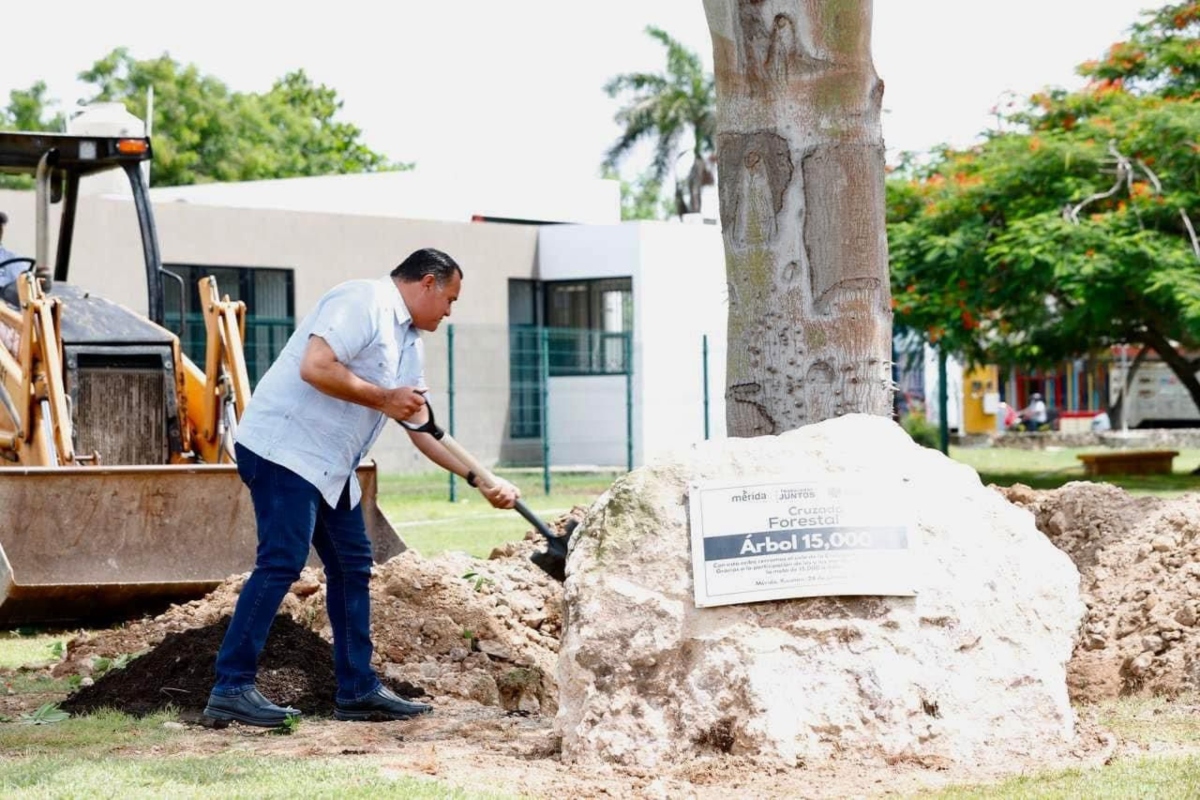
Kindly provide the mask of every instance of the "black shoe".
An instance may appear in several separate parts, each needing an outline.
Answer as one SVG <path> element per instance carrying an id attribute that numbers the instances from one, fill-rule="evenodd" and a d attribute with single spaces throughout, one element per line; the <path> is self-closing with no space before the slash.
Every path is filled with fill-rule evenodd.
<path id="1" fill-rule="evenodd" d="M 334 715 L 337 720 L 348 721 L 377 721 L 402 720 L 432 712 L 433 708 L 428 704 L 413 702 L 403 699 L 385 686 L 380 685 L 375 691 L 363 699 L 349 703 L 336 702 Z"/>
<path id="2" fill-rule="evenodd" d="M 290 719 L 301 717 L 300 710 L 289 707 L 281 707 L 268 700 L 253 687 L 238 695 L 230 696 L 222 696 L 215 693 L 210 694 L 203 716 L 219 723 L 234 720 L 250 725 L 262 727 L 276 727 L 282 725 Z"/>

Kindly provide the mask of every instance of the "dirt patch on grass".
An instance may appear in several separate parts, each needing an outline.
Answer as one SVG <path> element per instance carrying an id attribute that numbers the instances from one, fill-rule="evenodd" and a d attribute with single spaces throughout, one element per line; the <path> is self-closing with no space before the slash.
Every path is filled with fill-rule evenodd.
<path id="1" fill-rule="evenodd" d="M 1073 700 L 1088 702 L 1129 695 L 1175 695 L 1200 690 L 1200 495 L 1191 494 L 1169 499 L 1132 495 L 1108 483 L 1074 482 L 1055 490 L 1035 491 L 1021 485 L 999 490 L 1012 502 L 1032 511 L 1039 529 L 1074 560 L 1081 573 L 1081 591 L 1087 610 L 1068 669 L 1068 682 Z"/>
<path id="2" fill-rule="evenodd" d="M 82 714 L 108 708 L 140 717 L 171 708 L 178 709 L 185 718 L 199 717 L 213 683 L 215 656 L 230 621 L 226 616 L 215 624 L 166 634 L 157 645 L 122 668 L 111 669 L 100 679 L 72 694 L 60 707 L 73 714 Z M 335 688 L 334 667 L 329 643 L 315 632 L 296 623 L 291 617 L 280 615 L 275 621 L 260 660 L 256 683 L 260 691 L 281 705 L 295 707 L 312 716 L 329 717 L 333 715 Z M 425 694 L 423 689 L 403 681 L 389 681 L 391 688 L 406 697 L 419 697 Z"/>
<path id="3" fill-rule="evenodd" d="M 556 658 L 562 622 L 562 587 L 528 559 L 542 544 L 530 539 L 505 545 L 485 561 L 454 553 L 426 560 L 411 550 L 374 569 L 371 583 L 373 662 L 383 681 L 404 696 L 452 697 L 513 712 L 552 715 L 557 709 Z M 214 680 L 214 659 L 247 574 L 232 577 L 203 599 L 174 607 L 161 615 L 108 630 L 83 632 L 67 641 L 66 657 L 52 668 L 55 676 L 83 675 L 89 682 L 63 706 L 82 713 L 104 706 L 140 716 L 172 705 L 186 713 L 202 710 Z M 332 716 L 335 687 L 331 650 L 332 632 L 325 607 L 325 587 L 323 571 L 307 567 L 285 597 L 260 662 L 258 685 L 266 697 L 317 716 Z M 585 510 L 578 507 L 554 523 L 560 531 L 579 522 Z"/>

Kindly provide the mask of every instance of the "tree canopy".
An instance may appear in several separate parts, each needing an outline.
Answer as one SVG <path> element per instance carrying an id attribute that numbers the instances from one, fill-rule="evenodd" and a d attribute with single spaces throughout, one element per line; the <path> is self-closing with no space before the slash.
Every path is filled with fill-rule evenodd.
<path id="1" fill-rule="evenodd" d="M 1112 45 L 1103 58 L 1077 68 L 1090 82 L 1080 91 L 1048 90 L 1032 96 L 1025 107 L 1007 116 L 1008 130 L 990 134 L 982 144 L 965 150 L 943 149 L 926 165 L 904 164 L 888 185 L 890 255 L 897 321 L 971 361 L 1042 367 L 1122 343 L 1149 346 L 1168 363 L 1200 403 L 1195 363 L 1187 354 L 1200 350 L 1200 248 L 1193 218 L 1200 199 L 1200 106 L 1196 103 L 1200 70 L 1200 1 L 1166 5 L 1132 26 L 1129 40 Z"/>
<path id="2" fill-rule="evenodd" d="M 654 153 L 650 170 L 638 180 L 644 186 L 663 185 L 669 173 L 673 173 L 681 156 L 691 153 L 692 161 L 686 180 L 675 180 L 675 210 L 679 215 L 700 211 L 701 189 L 713 183 L 713 159 L 715 154 L 716 112 L 716 92 L 713 74 L 705 71 L 699 57 L 660 28 L 649 26 L 645 32 L 663 45 L 667 52 L 666 71 L 656 73 L 638 72 L 617 75 L 605 85 L 604 90 L 612 98 L 625 98 L 625 103 L 614 117 L 623 128 L 622 136 L 608 149 L 602 168 L 613 171 L 642 141 L 653 141 Z M 690 149 L 680 149 L 686 138 L 690 137 Z"/>
<path id="3" fill-rule="evenodd" d="M 313 82 L 302 70 L 286 73 L 264 94 L 236 92 L 219 80 L 203 73 L 194 65 L 181 65 L 165 54 L 156 59 L 136 60 L 123 48 L 117 48 L 78 76 L 95 91 L 86 101 L 120 101 L 135 115 L 146 119 L 148 90 L 153 88 L 153 118 L 151 128 L 154 153 L 153 181 L 157 185 L 181 185 L 219 181 L 236 181 L 403 169 L 412 165 L 394 163 L 365 145 L 360 128 L 337 118 L 343 105 L 335 90 Z M 65 130 L 65 115 L 53 111 L 56 103 L 47 97 L 45 84 L 39 82 L 28 90 L 12 92 L 7 109 L 0 113 L 0 126 L 17 130 Z"/>

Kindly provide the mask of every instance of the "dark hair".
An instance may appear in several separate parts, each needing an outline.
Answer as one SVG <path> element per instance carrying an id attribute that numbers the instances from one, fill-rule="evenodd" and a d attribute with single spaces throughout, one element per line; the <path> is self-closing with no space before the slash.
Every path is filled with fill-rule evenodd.
<path id="1" fill-rule="evenodd" d="M 461 280 L 463 276 L 462 269 L 452 257 L 442 251 L 431 248 L 423 248 L 412 253 L 390 273 L 391 277 L 398 277 L 405 282 L 418 282 L 426 275 L 433 275 L 438 285 L 442 287 L 456 272 Z"/>

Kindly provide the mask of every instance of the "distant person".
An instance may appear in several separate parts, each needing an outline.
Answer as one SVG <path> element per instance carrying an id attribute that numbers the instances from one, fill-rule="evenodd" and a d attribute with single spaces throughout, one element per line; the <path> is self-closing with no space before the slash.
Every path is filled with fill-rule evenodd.
<path id="1" fill-rule="evenodd" d="M 3 237 L 8 218 L 6 213 L 0 211 L 0 296 L 11 306 L 15 308 L 19 305 L 19 299 L 17 295 L 17 279 L 20 273 L 30 268 L 30 262 L 16 253 L 6 248 L 3 244 Z"/>
<path id="2" fill-rule="evenodd" d="M 1005 401 L 1000 401 L 998 417 L 1000 421 L 1001 430 L 1007 430 L 1012 429 L 1019 423 L 1020 418 L 1016 410 Z"/>
<path id="3" fill-rule="evenodd" d="M 4 230 L 8 220 L 7 214 L 0 212 L 0 298 L 13 308 L 19 307 L 19 298 L 17 292 L 17 278 L 20 273 L 29 268 L 29 262 L 2 245 Z M 16 357 L 19 351 L 20 337 L 19 332 L 0 321 L 0 343 Z"/>
<path id="4" fill-rule="evenodd" d="M 1031 395 L 1029 406 L 1023 409 L 1019 413 L 1024 429 L 1028 431 L 1035 431 L 1048 422 L 1048 409 L 1041 394 L 1036 392 Z"/>

